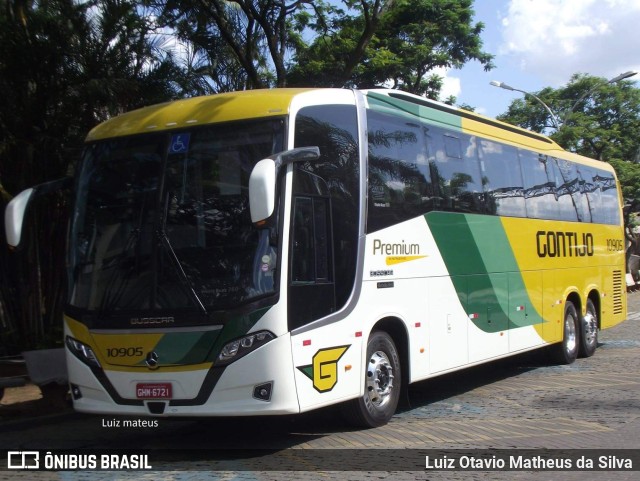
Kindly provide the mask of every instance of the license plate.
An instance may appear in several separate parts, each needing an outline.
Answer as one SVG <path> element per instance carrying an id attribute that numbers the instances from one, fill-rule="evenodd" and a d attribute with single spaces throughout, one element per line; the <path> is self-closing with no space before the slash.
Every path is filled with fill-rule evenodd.
<path id="1" fill-rule="evenodd" d="M 136 386 L 136 397 L 139 399 L 168 399 L 172 398 L 172 383 L 138 383 Z"/>

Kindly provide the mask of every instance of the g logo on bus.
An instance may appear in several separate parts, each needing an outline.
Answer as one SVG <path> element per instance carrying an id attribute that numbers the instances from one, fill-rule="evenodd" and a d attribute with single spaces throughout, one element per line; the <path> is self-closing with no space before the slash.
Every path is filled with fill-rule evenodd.
<path id="1" fill-rule="evenodd" d="M 337 363 L 348 349 L 351 346 L 349 345 L 318 350 L 312 359 L 313 363 L 305 366 L 299 366 L 298 369 L 310 379 L 313 381 L 313 385 L 316 390 L 321 393 L 328 392 L 334 388 L 338 381 L 338 372 Z"/>
<path id="2" fill-rule="evenodd" d="M 154 351 L 150 351 L 146 356 L 145 362 L 149 369 L 157 369 L 159 366 L 159 358 L 158 354 Z"/>

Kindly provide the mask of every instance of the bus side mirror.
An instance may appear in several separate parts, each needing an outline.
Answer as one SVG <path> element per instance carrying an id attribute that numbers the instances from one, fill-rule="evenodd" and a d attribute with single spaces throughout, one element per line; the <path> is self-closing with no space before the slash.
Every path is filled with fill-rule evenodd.
<path id="1" fill-rule="evenodd" d="M 70 188 L 73 182 L 72 178 L 64 178 L 41 184 L 35 187 L 24 190 L 10 201 L 5 210 L 5 229 L 8 246 L 15 248 L 19 248 L 21 241 L 25 215 L 32 200 L 38 197 L 51 193 L 65 189 Z"/>
<path id="2" fill-rule="evenodd" d="M 249 199 L 251 219 L 253 223 L 259 222 L 268 218 L 272 215 L 275 207 L 276 173 L 276 162 L 272 159 L 268 158 L 260 161 L 256 164 L 251 173 L 249 181 Z"/>
<path id="3" fill-rule="evenodd" d="M 10 247 L 17 248 L 21 242 L 23 224 L 26 211 L 34 192 L 34 188 L 30 188 L 23 191 L 10 201 L 5 210 L 5 229 L 7 242 Z"/>
<path id="4" fill-rule="evenodd" d="M 282 152 L 260 161 L 255 165 L 251 173 L 249 181 L 249 204 L 252 223 L 256 223 L 267 219 L 274 213 L 276 198 L 276 179 L 280 168 L 291 163 L 298 162 L 311 162 L 320 159 L 320 152 L 318 147 L 301 147 Z"/>

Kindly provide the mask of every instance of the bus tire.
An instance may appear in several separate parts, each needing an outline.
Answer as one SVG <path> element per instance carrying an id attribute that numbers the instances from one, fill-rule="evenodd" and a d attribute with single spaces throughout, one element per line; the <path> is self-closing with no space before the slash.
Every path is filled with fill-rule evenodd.
<path id="1" fill-rule="evenodd" d="M 371 334 L 367 344 L 367 362 L 365 368 L 365 391 L 364 395 L 345 404 L 343 411 L 349 423 L 362 427 L 369 428 L 378 427 L 387 423 L 396 411 L 401 391 L 401 365 L 398 352 L 392 339 L 386 332 L 376 331 Z"/>
<path id="2" fill-rule="evenodd" d="M 594 304 L 589 298 L 587 301 L 586 312 L 585 316 L 581 319 L 580 330 L 579 355 L 582 357 L 590 357 L 595 353 L 598 342 L 598 314 Z"/>
<path id="3" fill-rule="evenodd" d="M 578 344 L 580 324 L 578 314 L 574 305 L 571 301 L 567 301 L 565 305 L 563 329 L 563 341 L 550 347 L 552 359 L 556 364 L 572 364 L 576 359 L 578 354 L 579 348 Z"/>

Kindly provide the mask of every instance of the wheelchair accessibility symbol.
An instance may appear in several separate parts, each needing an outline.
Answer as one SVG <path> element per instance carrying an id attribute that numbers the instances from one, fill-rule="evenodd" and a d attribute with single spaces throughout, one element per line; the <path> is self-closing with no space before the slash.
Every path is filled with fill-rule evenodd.
<path id="1" fill-rule="evenodd" d="M 174 154 L 185 153 L 188 151 L 190 139 L 190 133 L 183 133 L 181 134 L 175 134 L 172 136 L 169 151 L 170 154 Z"/>

